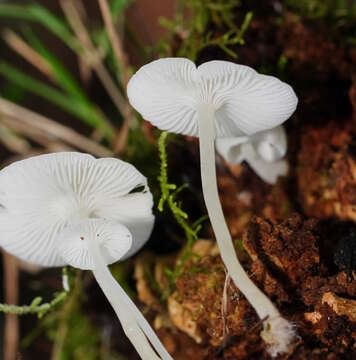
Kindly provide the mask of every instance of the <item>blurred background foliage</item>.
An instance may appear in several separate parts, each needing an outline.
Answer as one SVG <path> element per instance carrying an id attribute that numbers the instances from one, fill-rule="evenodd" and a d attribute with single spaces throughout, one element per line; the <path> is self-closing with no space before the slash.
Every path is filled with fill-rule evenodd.
<path id="1" fill-rule="evenodd" d="M 178 0 L 172 3 L 172 11 L 164 16 L 157 16 L 152 20 L 162 27 L 149 41 L 141 41 L 138 30 L 127 14 L 139 13 L 140 0 L 109 0 L 110 13 L 105 14 L 96 1 L 86 2 L 79 0 L 57 0 L 53 1 L 0 1 L 1 54 L 0 63 L 0 159 L 3 166 L 17 159 L 45 152 L 75 150 L 92 153 L 96 156 L 117 156 L 129 161 L 148 177 L 156 202 L 160 207 L 157 223 L 177 221 L 186 242 L 177 246 L 187 245 L 181 261 L 189 256 L 189 251 L 200 229 L 200 222 L 190 222 L 192 215 L 185 212 L 179 199 L 181 192 L 190 192 L 185 176 L 178 176 L 174 184 L 169 181 L 169 158 L 165 151 L 165 139 L 161 138 L 159 153 L 157 146 L 159 133 L 148 125 L 131 109 L 126 100 L 125 90 L 128 79 L 138 66 L 161 56 L 182 56 L 200 62 L 208 51 L 212 56 L 237 61 L 241 46 L 255 46 L 246 42 L 258 2 L 237 0 Z M 123 359 L 133 350 L 118 340 L 120 333 L 113 325 L 110 306 L 97 294 L 88 274 L 69 272 L 71 290 L 65 299 L 40 320 L 21 321 L 21 349 L 24 359 L 43 354 L 57 360 Z M 328 23 L 331 37 L 341 33 L 346 43 L 355 43 L 356 5 L 352 0 L 287 0 L 273 2 L 276 24 L 282 21 L 288 11 L 304 20 Z M 21 303 L 28 303 L 41 292 L 51 297 L 51 293 L 61 290 L 60 271 L 49 271 L 39 274 L 21 274 L 21 282 L 26 288 L 21 288 Z M 132 259 L 113 266 L 111 271 L 133 298 L 135 293 L 132 281 Z M 261 65 L 260 70 L 284 76 L 287 59 L 281 55 L 274 64 Z M 171 291 L 181 266 L 167 269 Z M 193 216 L 200 220 L 204 210 L 198 209 Z M 141 15 L 142 28 L 146 26 L 146 14 Z M 116 29 L 116 36 L 112 34 L 110 25 Z M 46 334 L 47 342 L 42 339 L 41 334 Z M 153 238 L 153 249 L 158 250 Z M 180 143 L 174 137 L 171 142 Z M 109 15 L 110 21 L 103 21 Z"/>
<path id="2" fill-rule="evenodd" d="M 304 19 L 324 23 L 329 27 L 330 35 L 335 36 L 340 40 L 349 43 L 355 44 L 356 38 L 356 5 L 355 1 L 343 0 L 286 0 L 285 2 L 287 7 L 297 15 Z"/>

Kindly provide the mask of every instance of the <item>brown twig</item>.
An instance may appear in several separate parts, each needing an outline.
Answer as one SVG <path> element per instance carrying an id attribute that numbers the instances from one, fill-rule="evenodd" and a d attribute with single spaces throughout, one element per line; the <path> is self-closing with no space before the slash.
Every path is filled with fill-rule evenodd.
<path id="1" fill-rule="evenodd" d="M 35 68 L 51 80 L 53 83 L 58 85 L 57 79 L 50 63 L 44 58 L 35 50 L 31 47 L 15 33 L 9 29 L 6 29 L 3 34 L 4 39 L 7 43 L 9 47 L 21 56 Z M 97 106 L 96 110 L 101 117 L 107 121 L 107 123 L 110 123 L 101 109 Z M 87 64 L 82 62 L 87 68 Z M 80 68 L 81 73 L 84 69 Z"/>
<path id="2" fill-rule="evenodd" d="M 134 114 L 125 97 L 119 90 L 106 69 L 103 63 L 101 54 L 99 52 L 92 43 L 90 36 L 84 25 L 78 10 L 75 4 L 72 0 L 60 0 L 60 4 L 65 15 L 68 21 L 81 44 L 84 50 L 84 55 L 83 59 L 92 67 L 118 110 L 124 118 L 124 122 L 120 132 L 116 140 L 113 145 L 113 150 L 115 154 L 121 154 L 125 149 L 128 137 L 130 119 L 134 119 Z M 126 74 L 121 79 L 123 87 L 125 88 L 130 75 L 126 55 L 121 56 L 118 62 L 122 68 L 122 74 Z M 111 29 L 113 26 L 110 13 L 109 19 L 111 23 Z M 119 39 L 115 33 L 114 37 L 119 41 Z M 121 45 L 118 46 L 122 49 Z"/>
<path id="3" fill-rule="evenodd" d="M 91 79 L 92 73 L 92 69 L 88 65 L 82 58 L 83 57 L 79 56 L 77 58 L 79 71 L 80 75 L 80 78 L 85 87 L 88 87 L 89 83 Z"/>
<path id="4" fill-rule="evenodd" d="M 123 49 L 122 42 L 116 31 L 113 23 L 111 14 L 110 9 L 108 5 L 107 0 L 98 0 L 101 11 L 104 21 L 106 29 L 110 39 L 111 45 L 117 61 L 120 66 L 120 80 L 123 87 L 125 89 L 130 78 L 131 74 L 127 56 Z M 116 142 L 114 146 L 114 152 L 118 154 L 122 153 L 126 147 L 131 119 L 135 117 L 132 109 L 127 100 L 123 109 L 123 113 L 124 122 Z"/>
<path id="5" fill-rule="evenodd" d="M 30 150 L 31 146 L 26 140 L 19 136 L 15 133 L 8 127 L 4 124 L 0 122 L 0 140 L 4 146 L 12 152 L 16 154 L 25 154 Z"/>
<path id="6" fill-rule="evenodd" d="M 4 251 L 3 253 L 4 269 L 5 298 L 6 304 L 12 304 L 17 305 L 19 299 L 18 288 L 18 284 L 19 272 L 16 258 L 9 254 Z M 18 352 L 19 336 L 19 323 L 17 315 L 10 314 L 6 314 L 5 319 L 4 346 L 4 360 L 16 360 Z"/>
<path id="7" fill-rule="evenodd" d="M 1 114 L 0 119 L 1 126 L 5 126 L 15 132 L 15 133 L 27 138 L 46 148 L 50 147 L 56 141 L 55 137 L 50 134 L 48 134 L 34 126 L 28 126 L 28 124 L 21 121 L 15 118 L 2 115 Z M 28 153 L 32 149 L 28 149 L 27 152 L 22 154 L 23 155 Z M 64 143 L 62 147 L 65 147 Z M 16 152 L 12 150 L 12 152 Z"/>
<path id="8" fill-rule="evenodd" d="M 109 6 L 106 0 L 98 0 L 98 1 L 104 22 L 111 44 L 114 53 L 117 61 L 121 68 L 120 75 L 120 79 L 123 87 L 126 88 L 130 76 L 130 72 L 128 64 L 127 56 L 123 49 L 122 42 L 116 31 L 113 23 L 111 14 Z"/>
<path id="9" fill-rule="evenodd" d="M 0 96 L 0 114 L 5 115 L 5 118 L 15 119 L 28 127 L 28 131 L 31 131 L 30 126 L 48 136 L 52 136 L 54 140 L 58 139 L 76 148 L 100 157 L 110 156 L 113 154 L 110 150 L 83 136 L 73 130 L 50 119 L 2 98 Z M 12 122 L 8 122 L 7 125 L 10 126 Z"/>
<path id="10" fill-rule="evenodd" d="M 60 0 L 60 4 L 65 15 L 68 21 L 81 44 L 84 50 L 84 54 L 83 58 L 89 66 L 91 66 L 95 72 L 118 110 L 124 118 L 124 123 L 118 136 L 112 147 L 115 154 L 121 154 L 126 146 L 129 128 L 128 124 L 129 120 L 133 114 L 130 107 L 127 102 L 126 99 L 119 90 L 105 67 L 102 60 L 102 56 L 92 43 L 90 36 L 81 19 L 78 9 L 72 0 Z"/>
<path id="11" fill-rule="evenodd" d="M 88 65 L 92 67 L 115 105 L 121 114 L 122 112 L 125 105 L 125 100 L 103 64 L 101 55 L 92 42 L 90 36 L 83 23 L 77 9 L 72 0 L 60 0 L 59 2 L 68 21 L 84 50 L 82 58 Z"/>
<path id="12" fill-rule="evenodd" d="M 3 33 L 3 37 L 5 41 L 11 49 L 21 56 L 29 63 L 36 68 L 42 73 L 44 74 L 53 81 L 54 80 L 51 68 L 47 61 L 31 47 L 24 41 L 15 33 L 9 29 L 6 29 Z"/>
<path id="13" fill-rule="evenodd" d="M 86 61 L 80 53 L 78 55 L 77 53 L 78 64 L 80 75 L 81 78 L 83 83 L 87 86 L 88 86 L 90 80 L 92 75 L 92 67 L 88 65 L 88 61 Z M 86 21 L 88 20 L 87 11 L 86 13 L 85 7 L 82 0 L 77 0 L 76 3 L 77 8 L 78 12 L 79 13 L 81 18 L 85 20 L 82 21 Z"/>

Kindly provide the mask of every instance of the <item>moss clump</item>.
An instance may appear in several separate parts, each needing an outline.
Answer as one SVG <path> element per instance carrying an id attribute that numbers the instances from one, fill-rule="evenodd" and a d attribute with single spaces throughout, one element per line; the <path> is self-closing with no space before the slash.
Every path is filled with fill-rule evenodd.
<path id="1" fill-rule="evenodd" d="M 234 16 L 236 8 L 240 5 L 240 0 L 180 0 L 178 10 L 174 19 L 170 20 L 163 18 L 160 19 L 160 23 L 168 32 L 166 39 L 160 43 L 158 50 L 161 56 L 179 56 L 186 57 L 194 61 L 202 50 L 212 46 L 218 47 L 229 56 L 233 58 L 237 58 L 237 53 L 232 49 L 238 45 L 245 45 L 244 35 L 249 26 L 252 19 L 252 12 L 247 12 L 240 26 L 237 26 Z M 209 28 L 215 28 L 219 31 L 208 31 Z"/>

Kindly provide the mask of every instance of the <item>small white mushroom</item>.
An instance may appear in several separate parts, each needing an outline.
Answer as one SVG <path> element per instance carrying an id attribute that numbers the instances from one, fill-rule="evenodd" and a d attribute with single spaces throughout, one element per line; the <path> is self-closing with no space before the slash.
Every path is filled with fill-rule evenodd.
<path id="1" fill-rule="evenodd" d="M 96 159 L 90 155 L 77 153 L 57 153 L 34 157 L 14 163 L 0 171 L 0 245 L 7 251 L 23 260 L 44 266 L 60 266 L 68 264 L 78 268 L 92 270 L 97 281 L 116 312 L 127 335 L 143 359 L 159 359 L 146 338 L 148 338 L 162 359 L 172 359 L 167 352 L 145 318 L 111 275 L 107 265 L 130 256 L 140 249 L 150 236 L 154 222 L 152 211 L 152 196 L 147 185 L 146 178 L 131 165 L 120 160 L 111 158 Z"/>
<path id="2" fill-rule="evenodd" d="M 216 149 L 225 160 L 232 164 L 239 164 L 245 160 L 255 172 L 266 182 L 270 184 L 274 184 L 279 176 L 285 176 L 288 171 L 288 165 L 287 161 L 283 159 L 287 150 L 287 139 L 285 131 L 281 125 L 275 128 L 258 133 L 249 137 L 225 138 L 220 138 L 216 139 Z"/>
<path id="3" fill-rule="evenodd" d="M 291 328 L 289 322 L 282 318 L 273 304 L 249 278 L 238 261 L 220 203 L 217 186 L 215 162 L 215 139 L 222 137 L 249 137 L 261 132 L 281 125 L 296 110 L 297 98 L 292 88 L 274 77 L 259 74 L 250 67 L 223 61 L 211 61 L 197 67 L 190 60 L 182 58 L 167 58 L 154 61 L 142 67 L 129 81 L 127 91 L 130 103 L 147 120 L 161 129 L 192 136 L 199 136 L 201 169 L 203 193 L 208 212 L 215 234 L 222 258 L 232 279 L 254 308 L 261 319 L 266 319 L 262 336 L 270 347 L 269 352 L 273 354 L 285 352 L 294 335 L 289 331 L 290 337 L 279 338 L 280 332 Z"/>
<path id="4" fill-rule="evenodd" d="M 253 146 L 262 159 L 263 159 L 267 162 L 274 162 L 282 159 L 286 155 L 287 151 L 287 136 L 285 130 L 283 126 L 278 126 L 278 127 L 267 130 L 256 134 L 250 137 L 250 141 Z"/>
<path id="5" fill-rule="evenodd" d="M 106 264 L 111 264 L 123 259 L 132 247 L 133 240 L 132 235 L 128 228 L 116 221 L 99 219 L 82 219 L 69 224 L 63 231 L 61 231 L 56 239 L 56 244 L 59 254 L 66 264 L 79 269 L 86 270 L 92 270 L 95 268 L 94 259 L 89 248 L 89 242 L 97 242 L 102 258 Z"/>

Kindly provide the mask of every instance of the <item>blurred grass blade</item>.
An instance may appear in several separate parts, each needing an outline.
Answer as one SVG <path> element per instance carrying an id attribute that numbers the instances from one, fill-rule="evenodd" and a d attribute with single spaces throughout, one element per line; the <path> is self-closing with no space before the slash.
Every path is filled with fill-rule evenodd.
<path id="1" fill-rule="evenodd" d="M 0 141 L 7 149 L 16 154 L 25 154 L 29 152 L 31 148 L 31 146 L 28 141 L 17 134 L 8 127 L 5 125 L 0 121 Z"/>
<path id="2" fill-rule="evenodd" d="M 98 111 L 97 109 L 90 100 L 77 81 L 56 56 L 50 52 L 50 50 L 44 45 L 36 34 L 29 28 L 24 32 L 24 34 L 31 47 L 37 51 L 39 55 L 43 58 L 45 62 L 49 65 L 51 74 L 55 80 L 56 84 L 57 84 L 67 93 L 72 97 L 77 99 L 83 107 L 87 107 L 88 112 L 96 113 L 102 122 L 108 122 L 104 117 L 102 112 Z"/>
<path id="3" fill-rule="evenodd" d="M 113 134 L 113 130 L 109 124 L 89 108 L 81 102 L 74 98 L 70 98 L 53 87 L 49 86 L 38 80 L 37 80 L 4 62 L 0 62 L 0 74 L 5 78 L 18 86 L 51 102 L 67 112 L 73 115 L 87 124 L 97 129 L 100 129 L 108 140 L 112 140 Z"/>
<path id="4" fill-rule="evenodd" d="M 22 20 L 33 21 L 39 23 L 43 26 L 48 30 L 58 37 L 68 46 L 76 52 L 81 52 L 81 47 L 79 43 L 75 37 L 74 37 L 66 23 L 61 19 L 45 8 L 41 6 L 36 4 L 24 5 L 16 5 L 8 3 L 0 4 L 0 17 L 17 19 L 18 20 Z"/>
<path id="5" fill-rule="evenodd" d="M 40 114 L 0 97 L 0 122 L 16 132 L 25 136 L 28 138 L 33 140 L 43 146 L 47 147 L 51 144 L 57 143 L 64 147 L 63 142 L 83 151 L 87 152 L 99 157 L 103 157 L 112 156 L 112 151 L 70 128 Z"/>
<path id="6" fill-rule="evenodd" d="M 34 48 L 49 65 L 51 69 L 51 73 L 60 87 L 65 91 L 72 96 L 76 98 L 84 103 L 94 111 L 94 110 L 90 102 L 85 93 L 75 79 L 66 68 L 65 68 L 57 57 L 51 53 L 31 29 L 27 29 L 24 33 L 26 39 L 32 48 Z"/>

